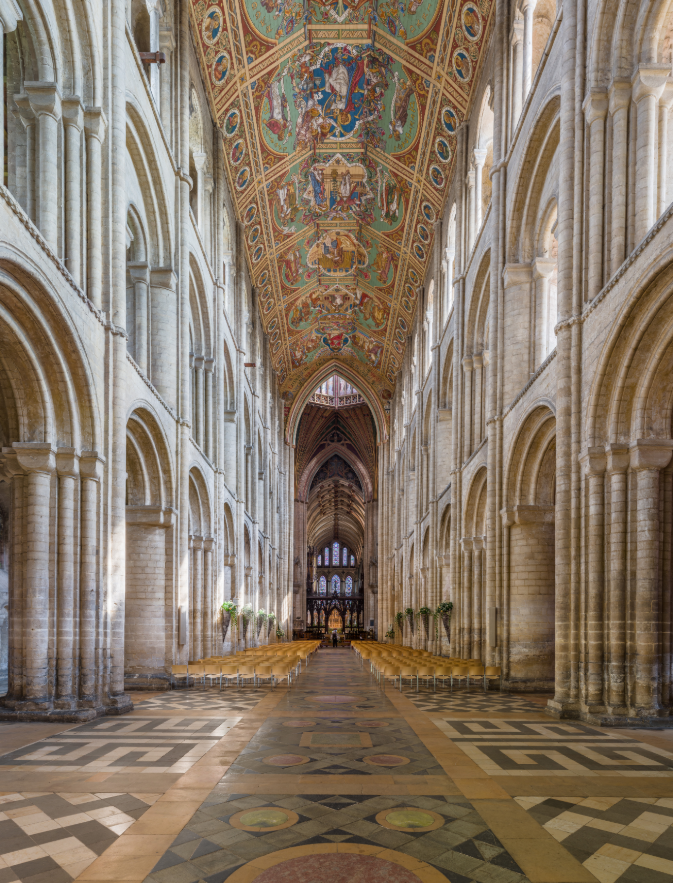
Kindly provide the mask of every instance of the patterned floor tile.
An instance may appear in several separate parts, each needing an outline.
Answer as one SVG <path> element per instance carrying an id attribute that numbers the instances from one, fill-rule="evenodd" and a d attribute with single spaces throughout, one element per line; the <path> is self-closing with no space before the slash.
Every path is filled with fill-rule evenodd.
<path id="1" fill-rule="evenodd" d="M 274 795 L 254 796 L 228 793 L 220 785 L 212 793 L 146 879 L 146 883 L 171 883 L 175 881 L 226 880 L 235 870 L 253 859 L 291 847 L 333 843 L 368 844 L 420 859 L 443 873 L 454 883 L 492 883 L 526 883 L 527 879 L 467 799 L 434 795 L 415 798 L 354 795 L 312 795 L 289 797 Z M 404 822 L 414 815 L 421 826 L 414 830 L 398 830 L 389 822 L 387 826 L 376 820 L 397 819 L 400 806 L 405 809 Z M 240 819 L 260 820 L 266 816 L 273 831 L 241 830 Z M 293 819 L 289 826 L 277 831 L 278 809 Z"/>
<path id="2" fill-rule="evenodd" d="M 544 705 L 521 696 L 516 696 L 492 691 L 486 694 L 480 691 L 471 694 L 463 689 L 450 692 L 444 686 L 435 693 L 426 689 L 418 692 L 403 687 L 403 692 L 420 710 L 430 713 L 470 714 L 483 712 L 489 714 L 510 713 L 533 713 L 544 714 Z"/>
<path id="3" fill-rule="evenodd" d="M 169 773 L 184 773 L 224 736 L 241 718 L 195 718 L 182 717 L 160 718 L 134 717 L 102 718 L 21 748 L 0 757 L 0 767 L 20 770 L 110 772 L 124 770 L 136 772 Z"/>
<path id="4" fill-rule="evenodd" d="M 0 879 L 5 882 L 29 880 L 39 875 L 50 883 L 68 883 L 80 874 L 154 803 L 160 795 L 145 793 L 130 794 L 92 793 L 36 793 L 25 792 L 0 796 Z"/>
<path id="5" fill-rule="evenodd" d="M 505 720 L 490 717 L 485 719 L 435 721 L 436 725 L 485 771 L 492 775 L 522 776 L 543 775 L 586 776 L 630 776 L 673 777 L 673 753 L 606 730 L 575 722 L 557 722 L 552 719 L 544 722 Z"/>
<path id="6" fill-rule="evenodd" d="M 205 690 L 198 688 L 181 689 L 145 700 L 137 705 L 138 709 L 141 713 L 146 710 L 171 711 L 175 710 L 196 711 L 217 711 L 227 716 L 234 715 L 241 715 L 253 709 L 268 693 L 268 687 L 262 687 L 255 689 L 243 689 L 239 690 L 235 687 L 229 687 L 221 691 L 217 688 L 209 688 Z"/>
<path id="7" fill-rule="evenodd" d="M 603 883 L 669 883 L 673 878 L 673 798 L 574 798 L 516 797 L 516 801 Z"/>

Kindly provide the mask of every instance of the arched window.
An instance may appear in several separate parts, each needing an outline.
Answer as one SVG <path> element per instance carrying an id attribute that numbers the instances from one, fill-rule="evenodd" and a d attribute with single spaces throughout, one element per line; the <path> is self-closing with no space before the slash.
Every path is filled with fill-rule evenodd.
<path id="1" fill-rule="evenodd" d="M 353 567 L 355 566 L 355 559 L 354 555 L 351 554 L 350 559 L 350 566 Z"/>
<path id="2" fill-rule="evenodd" d="M 329 566 L 329 547 L 325 547 L 324 554 L 324 566 Z"/>
<path id="3" fill-rule="evenodd" d="M 350 575 L 346 577 L 345 584 L 345 594 L 348 595 L 352 594 L 353 585 L 353 581 Z"/>
<path id="4" fill-rule="evenodd" d="M 320 567 L 322 566 L 322 555 L 318 555 L 317 560 L 317 566 Z"/>
<path id="5" fill-rule="evenodd" d="M 347 560 L 348 562 L 347 553 L 347 547 L 344 546 L 343 549 L 342 561 L 342 565 L 343 567 L 347 567 Z"/>
<path id="6" fill-rule="evenodd" d="M 332 558 L 332 566 L 339 566 L 339 542 L 334 542 L 332 547 L 333 551 Z"/>
<path id="7" fill-rule="evenodd" d="M 341 585 L 340 577 L 336 574 L 332 576 L 331 584 L 331 588 L 332 592 L 340 593 L 340 583 Z"/>
<path id="8" fill-rule="evenodd" d="M 319 580 L 319 589 L 318 591 L 319 595 L 326 595 L 327 587 L 326 576 L 322 575 Z"/>

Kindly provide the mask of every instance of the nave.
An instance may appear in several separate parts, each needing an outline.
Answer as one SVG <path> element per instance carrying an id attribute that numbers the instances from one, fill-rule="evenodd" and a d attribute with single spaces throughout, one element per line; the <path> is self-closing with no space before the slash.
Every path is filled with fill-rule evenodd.
<path id="1" fill-rule="evenodd" d="M 667 883 L 673 874 L 673 739 L 670 731 L 601 729 L 579 721 L 554 721 L 544 712 L 545 696 L 515 694 L 422 681 L 378 679 L 366 657 L 379 646 L 374 642 L 356 642 L 352 647 L 314 649 L 290 684 L 194 687 L 133 695 L 134 709 L 126 716 L 76 725 L 0 723 L 0 743 L 10 751 L 0 756 L 0 881 L 149 881 L 156 883 L 312 883 L 316 880 L 355 883 L 591 883 L 620 880 L 635 883 Z"/>

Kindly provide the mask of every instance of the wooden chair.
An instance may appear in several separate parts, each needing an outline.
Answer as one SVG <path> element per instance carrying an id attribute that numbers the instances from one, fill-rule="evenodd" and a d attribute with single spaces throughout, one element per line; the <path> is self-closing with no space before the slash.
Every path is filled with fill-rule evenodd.
<path id="1" fill-rule="evenodd" d="M 187 687 L 189 686 L 189 671 L 187 665 L 173 665 L 171 668 L 171 688 L 173 688 L 173 682 L 184 680 Z"/>

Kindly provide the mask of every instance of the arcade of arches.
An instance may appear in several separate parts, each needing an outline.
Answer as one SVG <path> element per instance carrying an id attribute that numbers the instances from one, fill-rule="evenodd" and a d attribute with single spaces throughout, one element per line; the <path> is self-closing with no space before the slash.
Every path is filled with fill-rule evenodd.
<path id="1" fill-rule="evenodd" d="M 0 801 L 34 822 L 0 821 L 0 879 L 194 881 L 324 879 L 303 866 L 272 873 L 271 850 L 315 849 L 349 857 L 343 879 L 495 880 L 499 883 L 664 883 L 673 879 L 673 303 L 673 0 L 0 0 L 3 174 L 0 189 L 0 742 Z M 200 676 L 184 691 L 176 667 L 296 652 L 322 641 L 293 683 Z M 58 794 L 74 792 L 129 816 L 69 845 L 74 858 L 48 851 Z M 485 682 L 394 674 L 412 654 L 494 668 Z M 259 823 L 208 810 L 212 790 L 272 813 Z M 390 653 L 388 679 L 357 654 L 373 641 Z M 433 822 L 380 820 L 391 794 L 404 812 L 427 811 Z M 331 834 L 313 803 L 318 791 L 341 818 Z M 630 797 L 649 802 L 647 811 L 619 808 Z M 373 865 L 356 871 L 357 846 Z M 174 842 L 190 818 L 195 830 Z"/>

